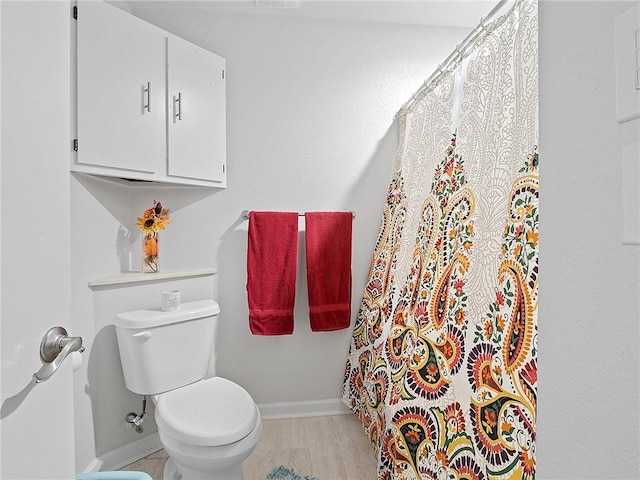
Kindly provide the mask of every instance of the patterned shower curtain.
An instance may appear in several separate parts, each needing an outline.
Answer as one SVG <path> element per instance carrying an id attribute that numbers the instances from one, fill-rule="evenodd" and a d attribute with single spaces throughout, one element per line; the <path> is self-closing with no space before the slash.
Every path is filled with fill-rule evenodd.
<path id="1" fill-rule="evenodd" d="M 400 118 L 400 142 L 369 274 L 350 344 L 342 399 L 359 416 L 377 454 L 379 479 L 531 479 L 535 477 L 537 362 L 538 246 L 538 163 L 537 4 L 535 0 L 518 0 L 510 11 L 487 27 L 465 58 L 426 89 Z"/>

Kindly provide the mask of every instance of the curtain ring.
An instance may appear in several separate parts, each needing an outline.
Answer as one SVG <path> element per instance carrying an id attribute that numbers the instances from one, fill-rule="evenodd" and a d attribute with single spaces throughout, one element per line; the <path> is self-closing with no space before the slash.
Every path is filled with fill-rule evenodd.
<path id="1" fill-rule="evenodd" d="M 482 30 L 487 32 L 489 31 L 486 25 L 485 24 L 486 16 L 484 17 L 482 17 L 480 21 L 480 24 L 482 28 Z"/>
<path id="2" fill-rule="evenodd" d="M 457 43 L 455 49 L 459 56 L 459 60 L 462 60 L 463 58 L 463 53 L 461 49 L 460 48 L 460 43 Z"/>

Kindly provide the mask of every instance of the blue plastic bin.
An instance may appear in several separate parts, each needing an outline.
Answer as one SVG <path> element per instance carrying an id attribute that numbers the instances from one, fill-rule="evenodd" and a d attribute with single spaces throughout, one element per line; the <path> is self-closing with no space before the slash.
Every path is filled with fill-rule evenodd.
<path id="1" fill-rule="evenodd" d="M 151 476 L 145 472 L 131 471 L 104 471 L 100 472 L 82 473 L 76 475 L 75 480 L 153 480 Z"/>

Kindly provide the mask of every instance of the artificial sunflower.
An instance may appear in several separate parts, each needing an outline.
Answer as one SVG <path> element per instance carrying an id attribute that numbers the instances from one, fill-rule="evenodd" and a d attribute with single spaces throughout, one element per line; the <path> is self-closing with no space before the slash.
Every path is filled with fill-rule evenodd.
<path id="1" fill-rule="evenodd" d="M 145 235 L 154 233 L 159 229 L 156 223 L 156 219 L 153 217 L 138 217 L 137 225 Z"/>
<path id="2" fill-rule="evenodd" d="M 142 217 L 138 217 L 136 225 L 138 226 L 145 235 L 153 234 L 159 230 L 164 230 L 166 225 L 170 223 L 169 214 L 169 210 L 164 208 L 160 202 L 154 200 L 154 205 L 151 209 L 146 209 Z"/>

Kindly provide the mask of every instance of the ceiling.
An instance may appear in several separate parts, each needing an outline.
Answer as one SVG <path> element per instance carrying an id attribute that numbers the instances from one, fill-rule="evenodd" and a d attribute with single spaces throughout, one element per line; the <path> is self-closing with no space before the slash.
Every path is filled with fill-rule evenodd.
<path id="1" fill-rule="evenodd" d="M 138 15 L 150 10 L 156 10 L 190 12 L 194 14 L 217 12 L 258 15 L 278 15 L 383 23 L 393 23 L 438 26 L 467 27 L 472 28 L 478 25 L 481 18 L 487 14 L 497 4 L 497 0 L 299 0 L 299 8 L 272 8 L 256 4 L 254 0 L 127 0 L 122 2 Z M 275 0 L 275 2 L 290 2 L 296 0 Z M 121 3 L 115 0 L 111 3 Z"/>

